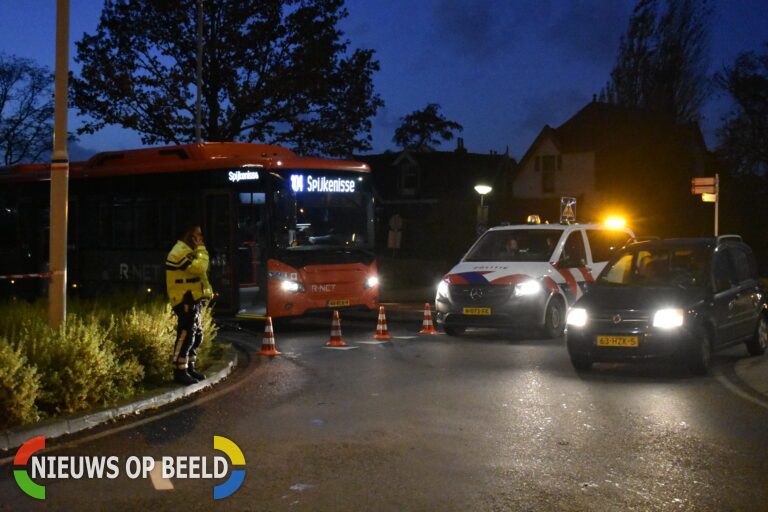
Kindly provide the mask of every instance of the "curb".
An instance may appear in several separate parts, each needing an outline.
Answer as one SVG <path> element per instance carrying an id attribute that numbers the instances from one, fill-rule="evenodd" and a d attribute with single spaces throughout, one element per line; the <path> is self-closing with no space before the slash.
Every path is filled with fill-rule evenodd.
<path id="1" fill-rule="evenodd" d="M 212 374 L 203 381 L 187 386 L 166 386 L 137 396 L 127 401 L 120 403 L 113 407 L 93 412 L 83 412 L 46 420 L 32 426 L 20 427 L 0 431 L 0 450 L 10 450 L 20 446 L 33 437 L 41 436 L 50 439 L 82 431 L 125 416 L 138 414 L 149 409 L 163 406 L 180 399 L 194 394 L 219 382 L 232 373 L 237 364 L 238 358 L 236 349 L 232 346 L 224 348 L 224 358 L 215 363 L 207 370 Z"/>

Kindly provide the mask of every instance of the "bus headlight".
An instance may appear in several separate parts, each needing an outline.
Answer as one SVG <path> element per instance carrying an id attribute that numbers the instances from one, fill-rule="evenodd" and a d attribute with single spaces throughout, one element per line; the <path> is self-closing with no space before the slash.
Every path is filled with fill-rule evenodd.
<path id="1" fill-rule="evenodd" d="M 540 282 L 536 280 L 527 280 L 522 282 L 515 285 L 514 292 L 515 296 L 522 296 L 533 295 L 538 293 L 542 290 L 542 286 Z"/>
<path id="2" fill-rule="evenodd" d="M 377 276 L 371 276 L 369 277 L 368 277 L 365 283 L 365 288 L 371 288 L 376 286 L 379 284 L 379 280 Z"/>
<path id="3" fill-rule="evenodd" d="M 656 311 L 653 318 L 653 327 L 656 327 L 665 329 L 681 327 L 683 325 L 684 313 L 682 309 L 661 309 Z"/>
<path id="4" fill-rule="evenodd" d="M 289 292 L 301 292 L 305 291 L 303 284 L 295 281 L 283 280 L 281 284 L 282 290 Z"/>
<path id="5" fill-rule="evenodd" d="M 587 322 L 587 317 L 588 317 L 586 309 L 580 308 L 571 308 L 568 313 L 566 324 L 576 327 L 584 327 Z"/>

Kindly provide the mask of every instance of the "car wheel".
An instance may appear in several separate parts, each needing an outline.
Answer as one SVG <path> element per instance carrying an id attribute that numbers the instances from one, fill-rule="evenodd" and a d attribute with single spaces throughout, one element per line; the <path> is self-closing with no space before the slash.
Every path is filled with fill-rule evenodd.
<path id="1" fill-rule="evenodd" d="M 465 331 L 467 327 L 461 326 L 452 326 L 444 325 L 443 328 L 445 333 L 450 336 L 458 336 L 462 335 Z"/>
<path id="2" fill-rule="evenodd" d="M 753 337 L 746 341 L 746 346 L 748 351 L 751 356 L 758 356 L 764 354 L 768 345 L 768 318 L 765 314 L 761 314 Z"/>
<path id="3" fill-rule="evenodd" d="M 552 298 L 549 303 L 546 310 L 545 315 L 544 325 L 542 329 L 542 336 L 549 338 L 557 338 L 563 334 L 565 323 L 565 307 L 561 300 L 557 298 Z"/>
<path id="4" fill-rule="evenodd" d="M 689 353 L 687 365 L 690 372 L 695 375 L 706 375 L 708 372 L 711 353 L 711 343 L 709 337 L 705 335 L 701 335 Z"/>

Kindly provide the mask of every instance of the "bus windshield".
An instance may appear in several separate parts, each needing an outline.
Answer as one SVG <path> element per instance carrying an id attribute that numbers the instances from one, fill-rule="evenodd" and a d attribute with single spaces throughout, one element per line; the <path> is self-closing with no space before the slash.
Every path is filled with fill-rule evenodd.
<path id="1" fill-rule="evenodd" d="M 372 249 L 374 240 L 373 223 L 373 201 L 368 176 L 352 172 L 330 171 L 288 170 L 276 176 L 273 198 L 276 214 L 273 227 L 277 246 L 292 251 L 301 251 L 326 248 L 345 248 Z"/>

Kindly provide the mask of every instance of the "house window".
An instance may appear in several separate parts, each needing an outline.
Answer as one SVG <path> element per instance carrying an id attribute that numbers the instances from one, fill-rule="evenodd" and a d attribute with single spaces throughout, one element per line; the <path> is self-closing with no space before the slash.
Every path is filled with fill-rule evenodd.
<path id="1" fill-rule="evenodd" d="M 554 155 L 546 155 L 539 157 L 541 158 L 542 186 L 542 193 L 551 193 L 555 191 L 555 173 L 557 161 L 557 157 Z"/>
<path id="2" fill-rule="evenodd" d="M 409 165 L 401 169 L 400 180 L 400 192 L 401 196 L 414 196 L 417 191 L 419 183 L 419 175 L 418 170 L 415 166 Z"/>

